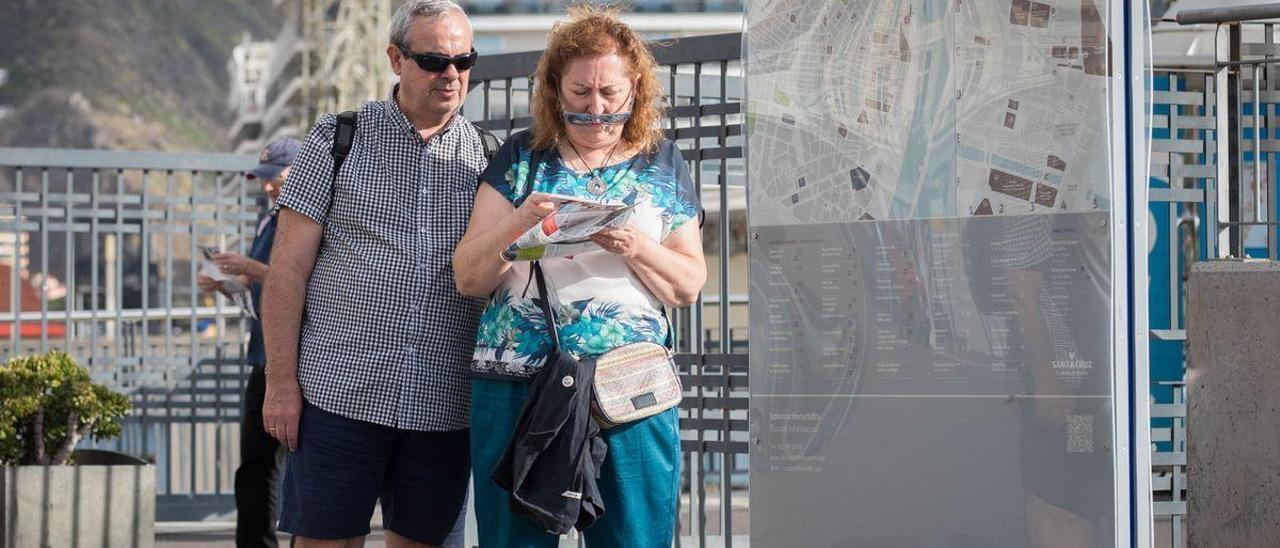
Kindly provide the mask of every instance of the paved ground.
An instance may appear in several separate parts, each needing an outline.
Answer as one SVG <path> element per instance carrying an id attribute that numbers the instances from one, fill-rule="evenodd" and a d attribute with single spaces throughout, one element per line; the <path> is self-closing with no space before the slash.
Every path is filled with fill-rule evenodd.
<path id="1" fill-rule="evenodd" d="M 217 548 L 234 546 L 234 522 L 170 522 L 157 524 L 155 548 Z M 365 545 L 368 548 L 381 548 L 385 546 L 384 538 L 381 530 L 375 530 L 368 538 Z M 280 546 L 289 546 L 289 537 L 286 535 L 280 535 Z"/>
<path id="2" fill-rule="evenodd" d="M 156 548 L 209 548 L 234 546 L 234 521 L 203 521 L 199 522 L 163 522 L 156 525 Z M 746 537 L 748 530 L 748 497 L 745 491 L 734 492 L 733 501 L 732 529 L 735 538 L 733 546 L 746 546 Z M 366 548 L 381 548 L 385 546 L 385 541 L 380 525 L 380 511 L 376 510 L 372 531 L 365 544 Z M 689 517 L 690 503 L 687 493 L 682 496 L 681 506 L 682 536 L 686 537 L 690 535 Z M 719 492 L 713 489 L 707 493 L 705 505 L 708 516 L 718 516 L 720 503 Z M 718 518 L 713 518 L 704 525 L 708 537 L 719 534 L 721 527 Z M 573 548 L 577 546 L 576 538 L 564 538 L 561 543 L 561 548 Z M 689 539 L 681 543 L 682 546 L 698 546 L 697 542 Z M 288 546 L 288 535 L 281 535 L 281 546 Z M 723 544 L 709 540 L 707 547 L 712 548 Z M 474 521 L 469 521 L 468 527 L 474 529 Z M 468 536 L 474 539 L 474 532 Z"/>
<path id="3" fill-rule="evenodd" d="M 156 524 L 156 548 L 209 548 L 234 546 L 234 524 L 230 522 L 184 522 Z M 1171 546 L 1171 524 L 1169 519 L 1156 519 L 1154 546 L 1160 547 Z M 381 548 L 386 545 L 381 530 L 374 530 L 366 542 L 366 548 Z M 735 534 L 734 547 L 749 547 L 749 541 L 745 534 Z M 735 512 L 735 530 L 739 519 L 745 525 L 746 515 Z M 561 547 L 569 548 L 577 546 L 574 541 L 566 538 Z M 687 537 L 681 546 L 698 546 L 697 542 Z M 709 539 L 708 547 L 722 546 L 723 542 Z M 281 536 L 281 546 L 288 546 L 288 537 Z M 1182 537 L 1185 543 L 1185 524 L 1182 528 Z"/>
<path id="4" fill-rule="evenodd" d="M 234 522 L 163 522 L 156 524 L 156 547 L 175 548 L 198 548 L 230 546 L 234 546 Z M 288 546 L 288 538 L 282 537 L 281 546 Z"/>

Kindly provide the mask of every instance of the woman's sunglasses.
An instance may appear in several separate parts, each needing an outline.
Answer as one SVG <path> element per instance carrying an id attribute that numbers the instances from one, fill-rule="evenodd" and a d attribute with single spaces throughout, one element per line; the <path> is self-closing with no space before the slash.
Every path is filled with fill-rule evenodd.
<path id="1" fill-rule="evenodd" d="M 612 113 L 594 114 L 583 112 L 576 112 L 566 111 L 562 114 L 564 121 L 572 125 L 583 126 L 595 126 L 600 125 L 611 126 L 624 124 L 628 121 L 632 114 L 630 110 L 624 111 L 620 111 Z M 629 94 L 627 102 L 631 103 L 632 98 Z"/>
<path id="2" fill-rule="evenodd" d="M 604 125 L 610 126 L 623 124 L 629 120 L 632 112 L 621 112 L 602 114 L 593 114 L 581 112 L 564 112 L 563 115 L 566 122 L 573 125 L 583 126 Z"/>
<path id="3" fill-rule="evenodd" d="M 415 53 L 402 46 L 397 46 L 403 55 L 412 60 L 424 71 L 436 73 L 445 71 L 451 63 L 460 72 L 464 72 L 473 68 L 477 61 L 478 53 L 473 49 L 467 54 L 451 57 L 430 53 Z"/>

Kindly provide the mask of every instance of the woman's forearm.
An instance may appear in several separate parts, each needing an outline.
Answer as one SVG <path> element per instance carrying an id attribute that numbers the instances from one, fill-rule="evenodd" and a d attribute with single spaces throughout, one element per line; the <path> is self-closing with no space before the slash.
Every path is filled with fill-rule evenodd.
<path id="1" fill-rule="evenodd" d="M 687 306 L 693 303 L 705 284 L 706 276 L 706 265 L 700 254 L 693 256 L 666 247 L 655 241 L 649 241 L 646 245 L 627 261 L 628 265 L 655 297 L 667 306 L 678 307 Z"/>
<path id="2" fill-rule="evenodd" d="M 501 252 L 528 228 L 521 228 L 516 215 L 512 214 L 504 217 L 498 222 L 459 243 L 453 257 L 453 263 L 456 285 L 459 293 L 467 296 L 480 297 L 489 295 L 500 282 L 503 276 L 510 267 L 510 263 L 501 258 Z"/>

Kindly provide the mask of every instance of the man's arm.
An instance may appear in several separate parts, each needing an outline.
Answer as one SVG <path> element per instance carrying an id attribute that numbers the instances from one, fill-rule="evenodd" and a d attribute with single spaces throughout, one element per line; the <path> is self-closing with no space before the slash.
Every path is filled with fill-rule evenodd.
<path id="1" fill-rule="evenodd" d="M 261 318 L 267 357 L 266 373 L 267 387 L 263 413 L 264 426 L 271 435 L 287 445 L 292 450 L 297 449 L 298 427 L 302 406 L 302 397 L 297 375 L 298 350 L 302 312 L 305 300 L 307 284 L 315 264 L 323 231 L 321 226 L 307 216 L 289 209 L 282 209 L 279 214 L 277 234 L 272 248 L 271 265 L 263 286 Z"/>

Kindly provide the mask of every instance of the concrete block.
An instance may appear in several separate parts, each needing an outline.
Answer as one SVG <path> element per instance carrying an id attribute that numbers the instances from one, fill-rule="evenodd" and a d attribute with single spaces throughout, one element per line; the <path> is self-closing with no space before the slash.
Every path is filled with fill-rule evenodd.
<path id="1" fill-rule="evenodd" d="M 29 466 L 3 467 L 0 480 L 0 547 L 21 548 L 40 546 L 151 547 L 154 543 L 155 501 L 155 467 L 150 465 L 78 465 L 74 466 Z"/>
<path id="2" fill-rule="evenodd" d="M 1275 546 L 1280 534 L 1280 321 L 1280 264 L 1268 261 L 1218 261 L 1193 265 L 1187 288 L 1188 356 L 1187 420 L 1188 546 Z"/>

